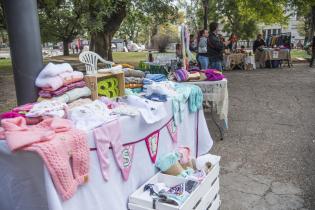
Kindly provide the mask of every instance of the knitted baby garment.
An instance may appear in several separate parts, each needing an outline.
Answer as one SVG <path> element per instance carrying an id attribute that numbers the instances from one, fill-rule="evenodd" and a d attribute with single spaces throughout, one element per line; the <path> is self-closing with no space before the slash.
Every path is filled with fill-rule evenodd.
<path id="1" fill-rule="evenodd" d="M 34 126 L 26 126 L 25 118 L 19 117 L 17 118 L 5 119 L 1 122 L 4 129 L 5 137 L 9 147 L 12 151 L 19 150 L 33 151 L 39 154 L 43 160 L 51 176 L 56 189 L 63 200 L 67 200 L 73 196 L 78 186 L 87 181 L 89 165 L 89 148 L 87 142 L 86 134 L 73 128 L 70 120 L 55 118 L 49 118 Z"/>

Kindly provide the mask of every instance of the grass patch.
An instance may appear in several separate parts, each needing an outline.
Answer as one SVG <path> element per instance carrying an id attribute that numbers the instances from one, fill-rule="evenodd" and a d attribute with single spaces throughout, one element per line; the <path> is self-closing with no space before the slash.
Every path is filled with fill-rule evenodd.
<path id="1" fill-rule="evenodd" d="M 11 59 L 0 59 L 0 72 L 3 73 L 12 73 L 12 68 L 13 70 L 12 66 Z"/>
<path id="2" fill-rule="evenodd" d="M 135 67 L 138 66 L 139 62 L 145 60 L 147 60 L 148 56 L 148 52 L 113 52 L 113 59 L 115 63 L 126 63 L 135 66 Z"/>
<path id="3" fill-rule="evenodd" d="M 311 55 L 308 55 L 306 51 L 304 50 L 293 49 L 291 52 L 291 55 L 292 59 L 297 58 L 310 59 L 311 57 Z"/>

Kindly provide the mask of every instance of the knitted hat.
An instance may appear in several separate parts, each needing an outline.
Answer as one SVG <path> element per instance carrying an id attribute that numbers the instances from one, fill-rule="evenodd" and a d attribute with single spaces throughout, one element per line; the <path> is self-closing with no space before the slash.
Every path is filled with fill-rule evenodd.
<path id="1" fill-rule="evenodd" d="M 184 81 L 188 80 L 189 75 L 187 71 L 183 69 L 179 69 L 177 70 L 176 70 L 175 74 L 176 80 L 180 82 L 180 81 Z"/>

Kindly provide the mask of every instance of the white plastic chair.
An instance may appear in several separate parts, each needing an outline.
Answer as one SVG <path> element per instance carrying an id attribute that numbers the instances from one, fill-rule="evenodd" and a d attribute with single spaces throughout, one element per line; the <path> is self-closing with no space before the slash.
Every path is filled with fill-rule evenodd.
<path id="1" fill-rule="evenodd" d="M 79 58 L 80 62 L 84 63 L 86 68 L 86 73 L 90 75 L 93 74 L 97 74 L 98 70 L 97 63 L 98 65 L 98 61 L 99 61 L 105 64 L 105 68 L 108 69 L 112 68 L 112 65 L 115 63 L 108 61 L 104 60 L 103 58 L 96 53 L 89 51 L 83 51 L 79 56 Z"/>

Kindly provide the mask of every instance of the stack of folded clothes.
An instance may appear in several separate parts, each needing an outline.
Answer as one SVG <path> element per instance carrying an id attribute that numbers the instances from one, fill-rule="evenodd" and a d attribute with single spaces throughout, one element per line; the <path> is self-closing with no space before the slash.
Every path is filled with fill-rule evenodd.
<path id="1" fill-rule="evenodd" d="M 144 76 L 145 78 L 145 74 L 144 72 L 140 70 L 136 70 L 129 68 L 124 68 L 125 82 L 125 88 L 131 89 L 133 93 L 134 92 L 140 92 L 142 91 Z"/>
<path id="2" fill-rule="evenodd" d="M 47 100 L 56 100 L 65 103 L 69 103 L 74 101 L 80 98 L 87 97 L 91 96 L 91 90 L 88 88 L 83 80 L 84 76 L 82 72 L 74 71 L 70 64 L 67 63 L 59 64 L 48 63 L 40 73 L 37 78 L 35 82 L 36 86 L 40 88 L 38 101 Z"/>

